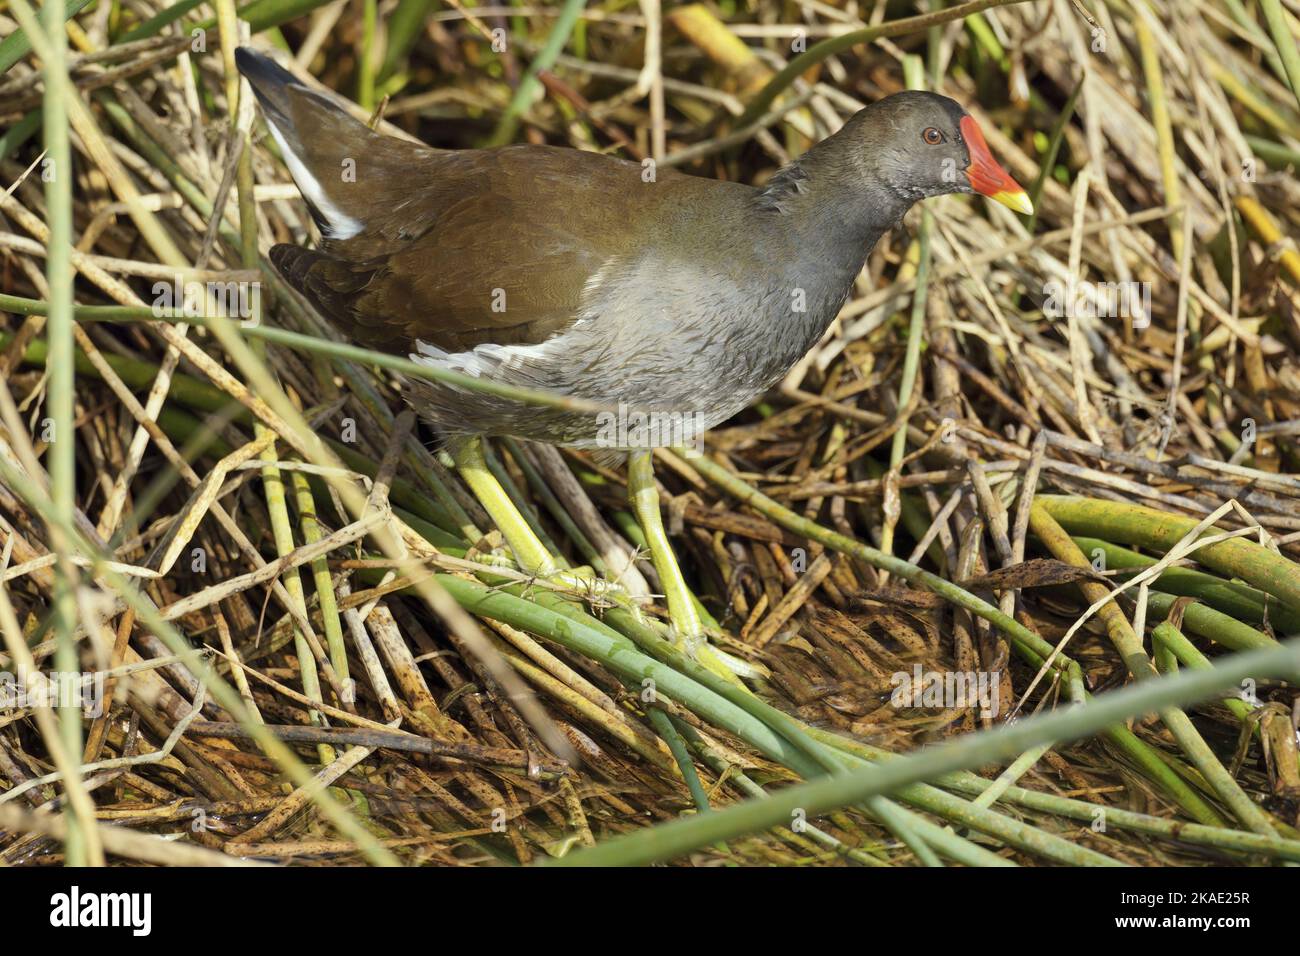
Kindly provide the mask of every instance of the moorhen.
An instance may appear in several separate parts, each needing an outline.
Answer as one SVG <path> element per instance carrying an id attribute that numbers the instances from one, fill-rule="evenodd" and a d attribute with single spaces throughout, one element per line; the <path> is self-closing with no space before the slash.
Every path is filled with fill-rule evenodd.
<path id="1" fill-rule="evenodd" d="M 692 176 L 595 153 L 549 146 L 515 145 L 492 149 L 440 150 L 376 133 L 264 56 L 242 47 L 235 58 L 254 91 L 286 163 L 322 234 L 319 249 L 275 244 L 269 257 L 285 278 L 351 340 L 473 376 L 584 398 L 617 408 L 620 419 L 524 404 L 427 380 L 412 381 L 408 395 L 419 412 L 446 434 L 458 470 L 496 523 L 523 570 L 555 575 L 556 563 L 484 464 L 480 435 L 506 435 L 577 447 L 617 449 L 629 453 L 629 495 L 660 577 L 679 645 L 715 660 L 663 528 L 650 460 L 652 447 L 685 443 L 740 411 L 785 375 L 833 322 L 874 245 L 919 199 L 949 193 L 982 193 L 1024 214 L 1031 211 L 1027 195 L 994 160 L 975 121 L 953 99 L 927 92 L 899 92 L 862 109 L 833 134 L 776 173 L 762 188 Z"/>

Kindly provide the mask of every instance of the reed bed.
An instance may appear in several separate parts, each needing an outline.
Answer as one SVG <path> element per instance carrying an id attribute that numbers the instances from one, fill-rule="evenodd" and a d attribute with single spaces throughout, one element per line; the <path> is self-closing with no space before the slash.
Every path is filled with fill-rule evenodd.
<path id="1" fill-rule="evenodd" d="M 1300 607 L 1300 9 L 1294 0 L 978 0 L 971 2 L 536 3 L 96 0 L 45 4 L 0 3 L 0 673 L 0 860 L 8 864 L 260 864 L 1257 865 L 1300 860 Z M 835 326 L 775 391 L 691 449 L 658 451 L 659 486 L 673 541 L 717 646 L 750 666 L 744 689 L 674 650 L 619 465 L 573 450 L 494 440 L 490 464 L 563 563 L 619 582 L 619 594 L 562 587 L 521 575 L 429 428 L 407 411 L 401 394 L 422 367 L 345 342 L 281 281 L 264 256 L 273 242 L 311 242 L 311 220 L 232 65 L 238 43 L 279 50 L 303 80 L 343 96 L 380 130 L 446 147 L 549 142 L 757 185 L 868 102 L 908 86 L 942 91 L 966 104 L 1010 173 L 1031 188 L 1033 218 L 963 195 L 928 202 L 878 245 Z M 103 706 L 47 706 L 59 674 L 80 674 Z"/>

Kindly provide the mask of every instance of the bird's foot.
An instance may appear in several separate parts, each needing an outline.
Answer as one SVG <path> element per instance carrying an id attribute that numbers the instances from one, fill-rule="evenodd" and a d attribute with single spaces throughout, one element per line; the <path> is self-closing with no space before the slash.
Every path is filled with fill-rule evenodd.
<path id="1" fill-rule="evenodd" d="M 708 670 L 732 684 L 744 688 L 741 678 L 760 676 L 760 672 L 755 670 L 744 662 L 721 650 L 710 643 L 702 629 L 679 627 L 675 621 L 669 628 L 671 642 L 674 648 Z"/>
<path id="2" fill-rule="evenodd" d="M 620 583 L 603 578 L 592 566 L 583 566 L 553 572 L 547 579 L 564 587 L 589 603 L 610 606 L 637 607 L 633 597 Z"/>

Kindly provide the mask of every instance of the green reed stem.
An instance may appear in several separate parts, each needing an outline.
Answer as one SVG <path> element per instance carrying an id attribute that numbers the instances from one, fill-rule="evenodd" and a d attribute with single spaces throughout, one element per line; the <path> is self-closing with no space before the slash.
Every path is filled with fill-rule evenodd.
<path id="1" fill-rule="evenodd" d="M 567 866 L 644 865 L 674 858 L 711 843 L 788 823 L 799 810 L 810 817 L 946 773 L 995 762 L 1008 761 L 1029 748 L 1042 743 L 1080 739 L 1124 720 L 1171 706 L 1190 704 L 1216 695 L 1248 675 L 1280 676 L 1300 674 L 1300 640 L 1272 649 L 1239 654 L 1207 671 L 1185 671 L 1175 676 L 1142 682 L 1107 694 L 1086 705 L 1077 705 L 963 737 L 904 757 L 787 788 L 763 800 L 748 801 L 707 815 L 673 821 L 609 840 L 593 848 L 577 851 L 555 865 Z"/>

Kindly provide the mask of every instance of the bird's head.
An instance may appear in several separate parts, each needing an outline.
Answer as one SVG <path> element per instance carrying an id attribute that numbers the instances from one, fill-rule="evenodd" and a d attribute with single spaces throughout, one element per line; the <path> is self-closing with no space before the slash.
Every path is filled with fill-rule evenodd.
<path id="1" fill-rule="evenodd" d="M 1023 214 L 1033 213 L 1027 192 L 994 160 L 978 124 L 955 100 L 938 94 L 920 91 L 907 91 L 891 95 L 858 112 L 836 136 L 860 141 L 853 152 L 861 159 L 864 173 L 913 200 L 949 193 L 979 193 Z"/>

